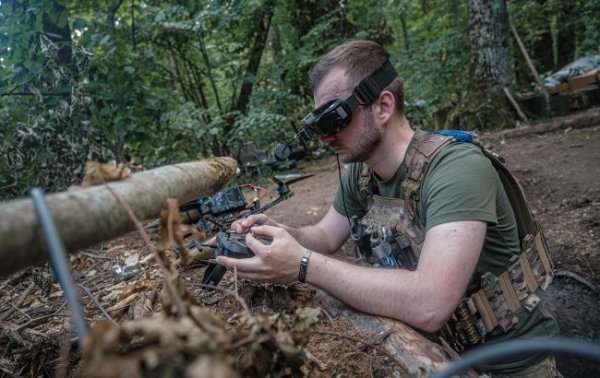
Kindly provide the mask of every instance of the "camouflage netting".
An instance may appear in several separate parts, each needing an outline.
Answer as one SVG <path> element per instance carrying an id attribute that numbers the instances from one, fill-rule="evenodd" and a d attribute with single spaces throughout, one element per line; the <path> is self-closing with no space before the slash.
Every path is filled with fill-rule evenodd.
<path id="1" fill-rule="evenodd" d="M 30 186 L 39 186 L 48 191 L 60 191 L 82 178 L 85 161 L 109 156 L 101 145 L 101 132 L 89 122 L 89 108 L 90 100 L 86 95 L 84 78 L 88 70 L 90 53 L 73 43 L 71 47 L 72 63 L 67 66 L 57 63 L 58 46 L 42 35 L 39 43 L 32 48 L 32 52 L 45 61 L 39 72 L 28 81 L 14 88 L 31 95 L 4 96 L 2 104 L 4 109 L 0 113 L 0 201 L 23 195 Z M 23 114 L 26 108 L 28 114 Z"/>

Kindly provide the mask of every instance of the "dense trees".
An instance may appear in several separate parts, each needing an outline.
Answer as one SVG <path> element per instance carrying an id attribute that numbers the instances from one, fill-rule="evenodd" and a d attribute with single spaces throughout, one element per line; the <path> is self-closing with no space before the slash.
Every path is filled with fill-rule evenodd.
<path id="1" fill-rule="evenodd" d="M 506 4 L 505 0 L 471 0 L 467 3 L 442 0 L 408 0 L 316 1 L 280 0 L 179 1 L 1 0 L 0 11 L 0 200 L 24 194 L 27 188 L 37 184 L 48 190 L 60 190 L 79 179 L 86 159 L 128 161 L 149 167 L 212 155 L 235 154 L 240 146 L 251 139 L 267 149 L 294 132 L 290 122 L 297 122 L 312 106 L 306 79 L 308 70 L 321 54 L 340 42 L 352 38 L 371 38 L 387 46 L 395 64 L 405 78 L 409 115 L 415 123 L 459 126 L 474 128 L 499 127 L 498 119 L 510 120 L 511 114 L 498 90 L 505 85 L 517 90 L 529 89 L 533 80 L 505 28 L 509 18 L 517 26 L 540 72 L 550 71 L 578 56 L 598 52 L 600 4 L 594 1 L 531 0 Z M 494 117 L 503 108 L 503 117 Z M 482 116 L 487 109 L 492 116 Z"/>

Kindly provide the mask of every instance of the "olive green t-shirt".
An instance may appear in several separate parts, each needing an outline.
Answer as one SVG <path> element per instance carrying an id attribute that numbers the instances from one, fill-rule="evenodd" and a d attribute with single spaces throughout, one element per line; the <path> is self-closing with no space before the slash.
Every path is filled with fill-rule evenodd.
<path id="1" fill-rule="evenodd" d="M 420 205 L 417 210 L 419 219 L 425 230 L 446 222 L 472 220 L 485 221 L 488 226 L 482 251 L 473 276 L 466 293 L 471 294 L 480 288 L 479 279 L 483 273 L 489 271 L 498 276 L 507 269 L 511 257 L 520 253 L 517 227 L 512 209 L 499 177 L 492 165 L 477 146 L 467 143 L 455 143 L 440 150 L 430 163 L 420 190 Z M 506 334 L 496 329 L 486 336 L 485 344 L 490 344 L 519 337 L 530 337 L 553 336 L 558 334 L 558 326 L 553 316 L 540 304 L 530 312 L 523 308 L 517 311 L 519 322 Z M 342 199 L 342 187 L 338 189 L 333 205 L 336 211 L 343 215 L 363 217 L 368 210 L 366 202 L 361 201 L 359 196 L 358 181 L 361 169 L 360 164 L 353 163 L 346 166 L 342 179 L 343 195 Z M 406 175 L 407 167 L 403 162 L 391 179 L 385 181 L 375 177 L 379 196 L 393 198 L 404 198 L 401 184 Z M 508 373 L 520 369 L 541 359 L 541 355 L 529 355 L 489 366 L 489 371 Z M 416 130 L 411 144 L 424 135 L 424 131 Z"/>

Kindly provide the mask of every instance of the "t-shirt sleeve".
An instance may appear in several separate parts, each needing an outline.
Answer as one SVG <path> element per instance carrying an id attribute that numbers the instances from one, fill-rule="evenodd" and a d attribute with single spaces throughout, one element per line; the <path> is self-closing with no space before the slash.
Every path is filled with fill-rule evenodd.
<path id="1" fill-rule="evenodd" d="M 338 188 L 334 199 L 333 206 L 337 212 L 349 218 L 356 215 L 360 218 L 366 213 L 366 206 L 360 200 L 358 193 L 358 188 L 357 179 L 360 169 L 358 164 L 348 164 L 344 169 L 342 175 L 342 180 L 341 184 Z"/>
<path id="2" fill-rule="evenodd" d="M 439 152 L 430 164 L 421 191 L 423 218 L 426 230 L 440 224 L 454 221 L 475 220 L 483 221 L 493 224 L 497 224 L 496 199 L 499 185 L 501 185 L 497 174 L 490 161 L 481 152 L 478 147 L 466 144 L 455 144 Z"/>

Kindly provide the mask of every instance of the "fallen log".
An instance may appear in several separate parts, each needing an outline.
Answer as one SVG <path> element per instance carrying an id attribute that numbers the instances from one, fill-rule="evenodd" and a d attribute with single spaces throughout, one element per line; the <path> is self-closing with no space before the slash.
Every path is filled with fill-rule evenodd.
<path id="1" fill-rule="evenodd" d="M 135 225 L 109 188 L 130 206 L 138 219 L 145 220 L 158 217 L 161 209 L 166 207 L 166 198 L 175 198 L 181 203 L 212 194 L 223 186 L 235 172 L 237 163 L 233 158 L 221 157 L 198 161 L 167 166 L 134 174 L 125 180 L 89 187 L 78 191 L 57 193 L 46 196 L 46 201 L 66 249 L 70 252 L 87 247 L 101 241 L 111 239 L 133 230 Z M 0 276 L 12 273 L 22 268 L 44 262 L 47 258 L 47 251 L 31 199 L 27 198 L 0 203 Z"/>
<path id="2" fill-rule="evenodd" d="M 535 125 L 505 130 L 489 134 L 483 134 L 481 138 L 492 139 L 496 139 L 497 138 L 504 139 L 520 137 L 535 134 L 540 134 L 562 130 L 570 128 L 575 129 L 590 127 L 600 125 L 600 108 L 594 108 L 587 111 L 567 116 L 555 118 L 548 122 L 542 123 Z"/>
<path id="3" fill-rule="evenodd" d="M 361 313 L 351 308 L 323 291 L 317 290 L 317 297 L 321 306 L 333 317 L 343 317 L 349 319 L 356 329 L 376 334 L 379 340 L 375 340 L 372 344 L 381 344 L 394 358 L 401 371 L 399 376 L 406 377 L 427 377 L 450 364 L 453 359 L 457 357 L 457 353 L 430 340 L 412 328 L 399 321 L 388 318 Z M 473 371 L 462 374 L 461 377 L 479 377 Z"/>

